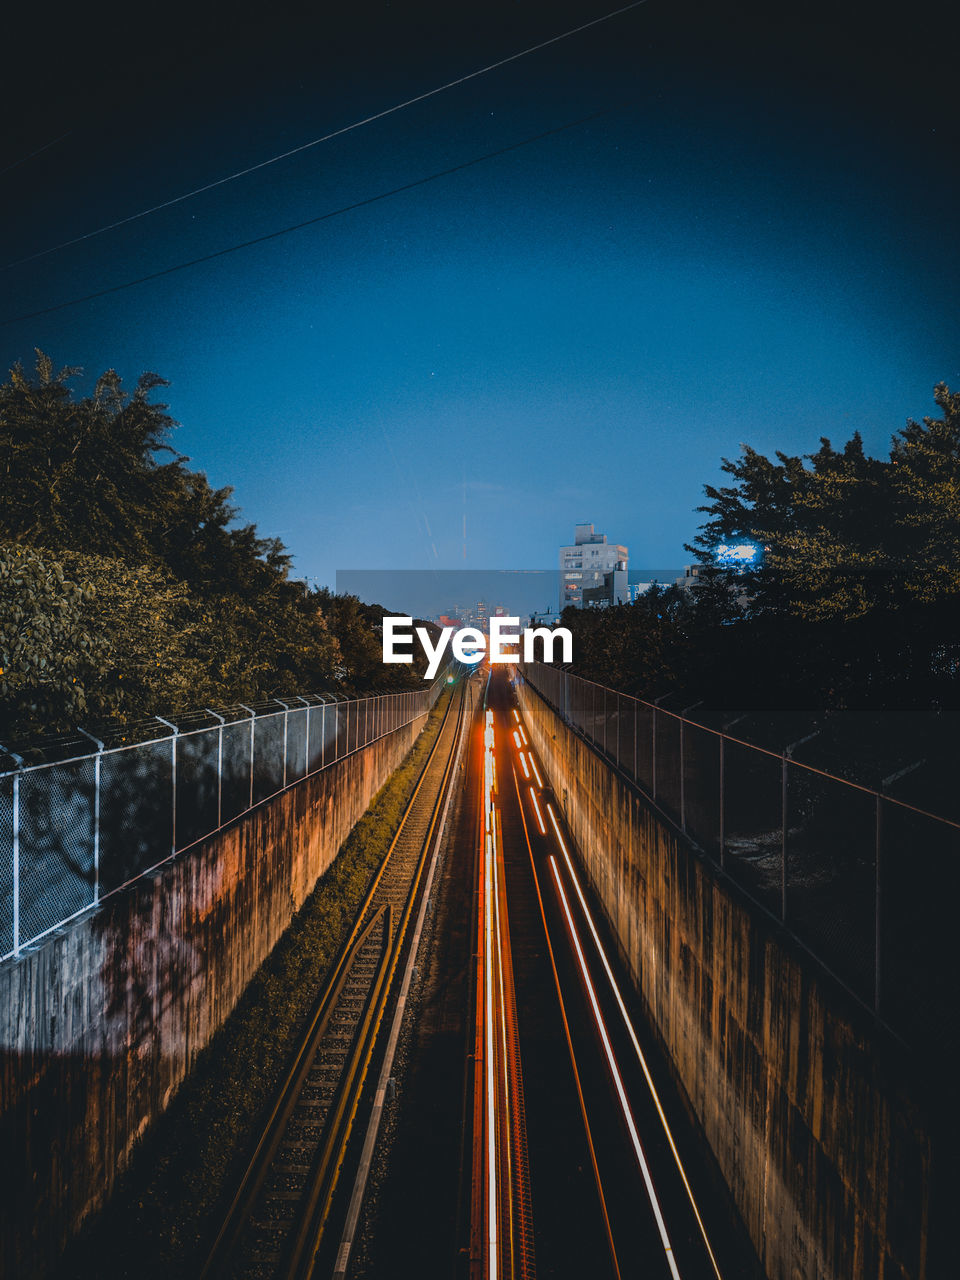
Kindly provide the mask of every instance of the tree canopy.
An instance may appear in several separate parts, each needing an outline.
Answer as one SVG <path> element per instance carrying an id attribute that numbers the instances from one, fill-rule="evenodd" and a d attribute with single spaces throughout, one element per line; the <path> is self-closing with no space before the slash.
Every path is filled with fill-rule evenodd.
<path id="1" fill-rule="evenodd" d="M 79 369 L 58 369 L 39 351 L 32 376 L 17 364 L 0 390 L 0 737 L 72 728 L 83 718 L 93 722 L 252 700 L 286 692 L 339 689 L 347 693 L 417 682 L 422 670 L 380 665 L 377 628 L 385 610 L 309 588 L 290 577 L 291 557 L 279 539 L 262 537 L 253 524 L 239 523 L 229 487 L 215 489 L 170 443 L 176 423 L 150 393 L 168 384 L 155 374 L 144 374 L 129 393 L 114 369 L 102 374 L 86 397 L 73 392 Z"/>
<path id="2" fill-rule="evenodd" d="M 736 481 L 731 486 L 705 486 L 708 503 L 697 509 L 709 515 L 689 550 L 709 564 L 718 542 L 750 538 L 765 548 L 763 569 L 750 580 L 758 611 L 780 608 L 808 621 L 855 619 L 875 610 L 936 603 L 960 593 L 960 397 L 940 383 L 933 392 L 943 417 L 912 421 L 893 438 L 888 460 L 868 457 L 858 432 L 838 451 L 825 436 L 816 452 L 801 458 L 777 451 L 774 461 L 745 445 L 738 460 L 723 459 L 722 470 Z"/>
<path id="3" fill-rule="evenodd" d="M 745 444 L 739 458 L 721 464 L 731 484 L 705 487 L 704 521 L 688 550 L 700 561 L 699 585 L 691 592 L 673 586 L 649 592 L 633 605 L 599 611 L 565 610 L 564 623 L 573 627 L 579 667 L 587 675 L 649 698 L 677 687 L 720 705 L 843 707 L 891 705 L 954 706 L 960 696 L 960 397 L 941 383 L 933 393 L 942 416 L 911 421 L 893 437 L 888 458 L 870 458 L 856 432 L 839 450 L 824 436 L 816 452 L 802 457 L 777 451 L 772 459 Z M 716 549 L 720 544 L 749 540 L 764 549 L 759 567 L 739 574 L 717 568 Z"/>

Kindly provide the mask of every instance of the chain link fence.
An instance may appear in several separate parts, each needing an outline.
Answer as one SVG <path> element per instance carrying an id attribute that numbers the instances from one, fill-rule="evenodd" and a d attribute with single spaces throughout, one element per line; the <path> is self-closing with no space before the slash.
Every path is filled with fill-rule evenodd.
<path id="1" fill-rule="evenodd" d="M 348 700 L 328 695 L 311 695 L 222 710 L 188 713 L 174 723 L 157 719 L 163 733 L 113 746 L 96 741 L 97 751 L 0 772 L 0 961 L 9 958 L 112 893 L 291 785 L 425 715 L 437 700 L 447 673 L 422 689 Z"/>
<path id="2" fill-rule="evenodd" d="M 643 700 L 613 691 L 555 666 L 534 662 L 521 664 L 522 677 L 574 729 L 646 795 L 673 824 L 753 900 L 767 910 L 851 993 L 901 1038 L 911 1043 L 927 1032 L 954 999 L 956 964 L 949 913 L 954 911 L 946 887 L 955 881 L 960 860 L 960 824 L 791 758 L 789 751 L 773 752 Z"/>

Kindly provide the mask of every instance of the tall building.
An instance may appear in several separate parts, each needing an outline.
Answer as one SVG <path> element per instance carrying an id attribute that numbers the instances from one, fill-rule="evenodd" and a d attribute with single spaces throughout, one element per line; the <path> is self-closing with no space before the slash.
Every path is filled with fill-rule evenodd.
<path id="1" fill-rule="evenodd" d="M 570 605 L 582 607 L 586 604 L 599 605 L 630 602 L 627 580 L 628 547 L 608 543 L 606 535 L 597 533 L 592 524 L 577 524 L 575 528 L 575 539 L 573 544 L 561 547 L 559 553 L 560 583 L 560 608 Z"/>

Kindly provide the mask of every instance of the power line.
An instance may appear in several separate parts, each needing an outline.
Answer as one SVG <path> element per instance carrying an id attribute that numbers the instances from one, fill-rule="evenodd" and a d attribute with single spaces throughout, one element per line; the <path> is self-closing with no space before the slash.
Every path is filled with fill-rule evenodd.
<path id="1" fill-rule="evenodd" d="M 38 310 L 0 320 L 1 327 L 49 314 L 152 281 L 281 237 L 431 183 L 554 136 L 619 110 L 628 104 L 619 104 L 598 111 L 447 168 L 295 224 L 159 270 L 140 277 Z"/>
<path id="2" fill-rule="evenodd" d="M 634 0 L 630 4 L 515 53 L 456 79 L 255 164 L 73 238 L 0 266 L 0 271 L 5 271 L 49 255 L 151 215 L 246 176 L 338 137 L 344 135 L 467 82 L 607 21 L 645 4 L 648 0 Z"/>
<path id="3" fill-rule="evenodd" d="M 66 131 L 57 137 L 17 160 L 10 163 L 0 170 L 0 177 L 39 155 L 48 150 L 67 137 L 71 135 L 75 131 L 71 129 Z M 11 263 L 10 266 L 17 264 Z"/>

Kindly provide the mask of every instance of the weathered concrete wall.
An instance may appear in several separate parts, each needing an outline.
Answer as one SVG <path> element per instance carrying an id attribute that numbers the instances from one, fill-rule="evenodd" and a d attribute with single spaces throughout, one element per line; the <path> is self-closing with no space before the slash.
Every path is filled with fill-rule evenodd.
<path id="1" fill-rule="evenodd" d="M 527 722 L 622 954 L 685 1095 L 719 1164 L 770 1280 L 920 1279 L 941 1274 L 926 1256 L 932 1180 L 931 1128 L 911 1062 L 890 1044 L 871 1019 L 709 864 L 531 690 L 521 683 L 520 696 Z"/>
<path id="2" fill-rule="evenodd" d="M 375 794 L 408 753 L 426 718 L 422 718 L 301 782 L 105 902 L 0 969 L 0 1276 L 22 1279 L 46 1274 L 84 1218 L 105 1202 L 137 1139 L 164 1108 L 196 1057 L 225 1019 Z"/>

